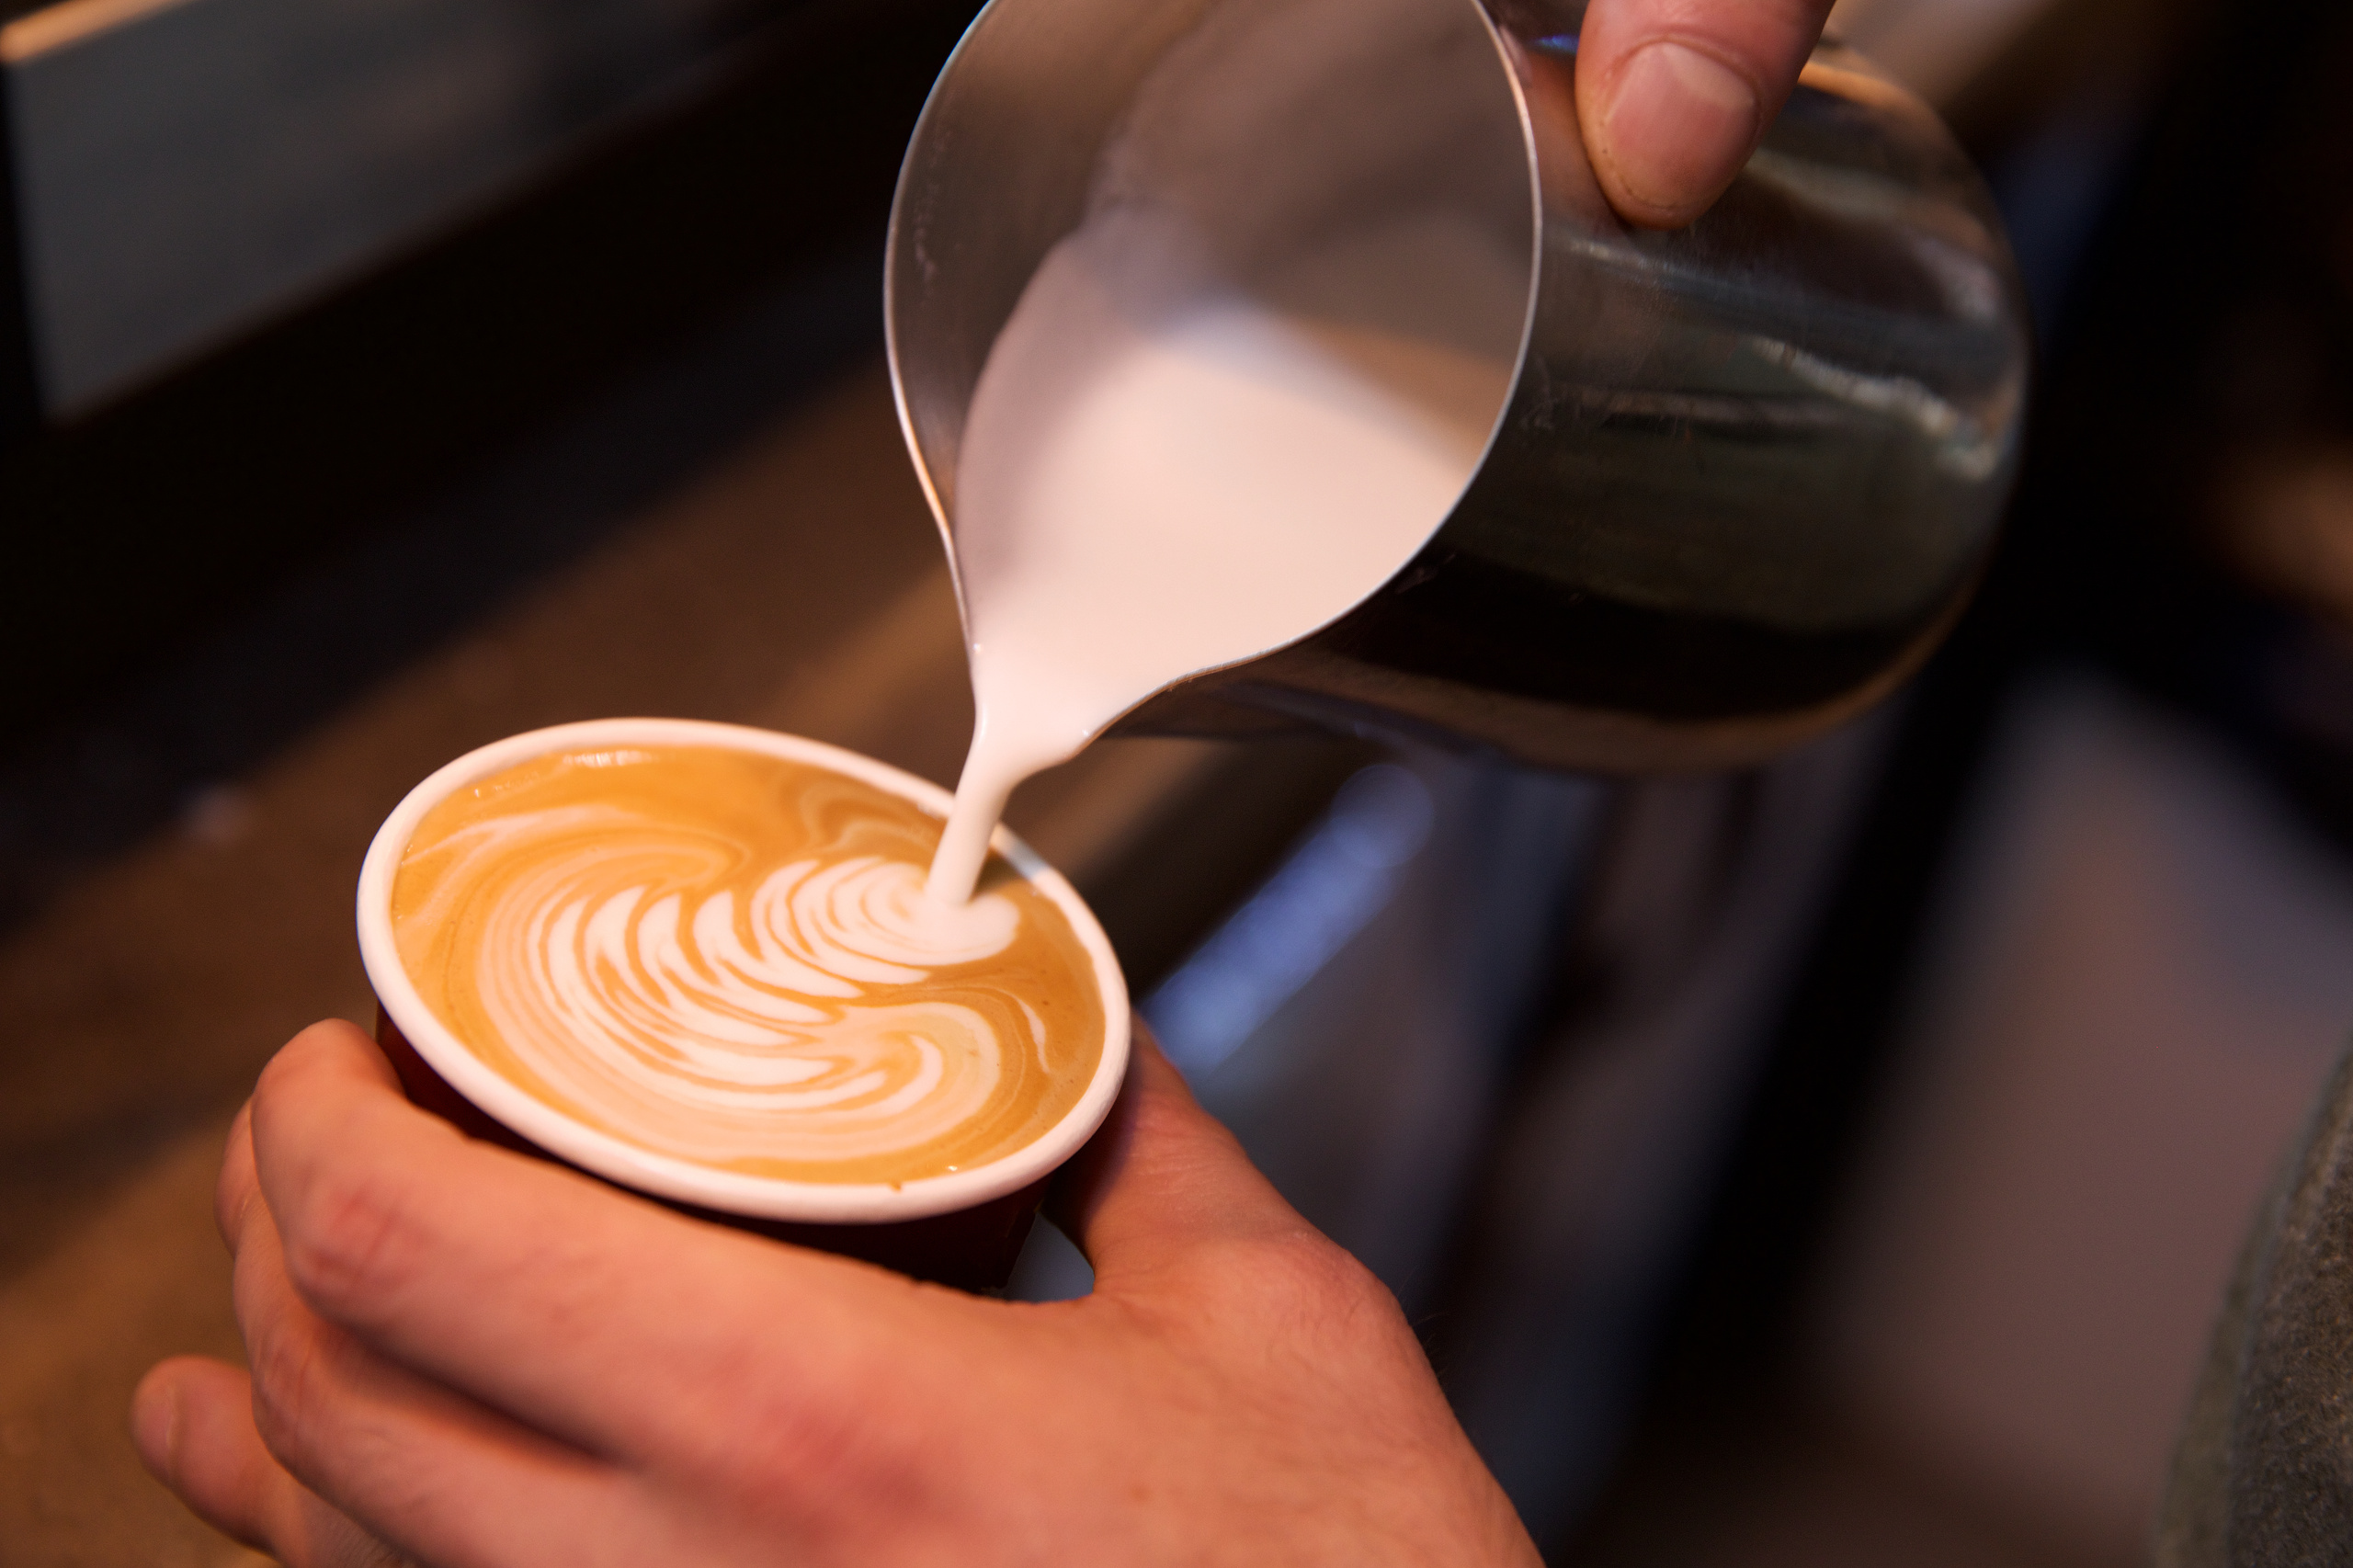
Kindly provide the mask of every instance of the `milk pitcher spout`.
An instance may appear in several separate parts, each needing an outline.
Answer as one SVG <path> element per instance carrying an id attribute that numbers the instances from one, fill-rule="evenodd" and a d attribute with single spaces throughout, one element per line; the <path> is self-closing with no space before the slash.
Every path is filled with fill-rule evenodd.
<path id="1" fill-rule="evenodd" d="M 1307 723 L 1413 733 L 1564 769 L 1623 772 L 1747 765 L 1809 737 L 1876 701 L 1922 662 L 1962 608 L 1990 550 L 2015 471 L 2029 359 L 2024 301 L 2000 222 L 1976 173 L 1932 111 L 1848 49 L 1822 44 L 1760 150 L 1710 213 L 1678 232 L 1631 230 L 1603 201 L 1582 145 L 1573 90 L 1581 5 L 1570 0 L 992 0 L 945 69 L 910 145 L 892 218 L 885 279 L 891 364 L 911 449 L 954 554 L 960 447 L 988 353 L 1045 256 L 1094 214 L 1129 203 L 1172 210 L 1237 286 L 1280 290 L 1285 256 L 1339 233 L 1428 219 L 1507 258 L 1480 298 L 1394 287 L 1301 302 L 1322 319 L 1388 312 L 1379 327 L 1435 341 L 1494 341 L 1501 358 L 1491 432 L 1454 501 L 1384 583 L 1334 619 L 1160 692 L 1120 720 L 1121 732 L 1250 734 Z"/>

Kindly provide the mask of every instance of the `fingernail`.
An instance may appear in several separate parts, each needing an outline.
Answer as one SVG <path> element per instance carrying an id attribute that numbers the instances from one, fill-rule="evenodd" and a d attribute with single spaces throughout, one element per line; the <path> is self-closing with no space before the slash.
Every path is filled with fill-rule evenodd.
<path id="1" fill-rule="evenodd" d="M 150 1470 L 161 1476 L 173 1472 L 183 1417 L 177 1390 L 169 1382 L 150 1379 L 142 1384 L 136 1394 L 132 1415 L 133 1434 L 136 1447 Z"/>
<path id="2" fill-rule="evenodd" d="M 1758 105 L 1749 82 L 1724 63 L 1686 44 L 1664 40 L 1643 47 L 1619 75 L 1615 95 L 1603 117 L 1606 155 L 1628 195 L 1662 213 L 1691 215 L 1727 184 L 1747 154 L 1757 130 Z"/>

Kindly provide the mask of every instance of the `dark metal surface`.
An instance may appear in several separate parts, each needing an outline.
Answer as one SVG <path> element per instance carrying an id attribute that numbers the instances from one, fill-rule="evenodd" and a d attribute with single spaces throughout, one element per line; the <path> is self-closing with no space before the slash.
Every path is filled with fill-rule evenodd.
<path id="1" fill-rule="evenodd" d="M 6 72 L 0 72 L 0 453 L 30 437 L 40 423 L 40 397 L 32 350 L 23 266 L 12 114 Z"/>

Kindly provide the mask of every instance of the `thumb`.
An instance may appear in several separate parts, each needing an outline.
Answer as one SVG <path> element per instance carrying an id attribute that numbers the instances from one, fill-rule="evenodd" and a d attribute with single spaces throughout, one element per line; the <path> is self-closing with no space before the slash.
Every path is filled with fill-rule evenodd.
<path id="1" fill-rule="evenodd" d="M 1591 0 L 1579 37 L 1576 78 L 1580 120 L 1594 169 L 1613 206 L 1631 222 L 1647 227 L 1677 227 L 1695 220 L 1730 184 L 1783 105 L 1823 26 L 1832 0 Z"/>
<path id="2" fill-rule="evenodd" d="M 1046 1205 L 1049 1216 L 1080 1248 L 1096 1270 L 1097 1288 L 1156 1266 L 1197 1246 L 1254 1235 L 1313 1233 L 1311 1228 L 1255 1167 L 1229 1131 L 1200 1107 L 1140 1018 L 1134 1024 L 1134 1049 L 1120 1099 L 1102 1130 L 1063 1171 Z"/>

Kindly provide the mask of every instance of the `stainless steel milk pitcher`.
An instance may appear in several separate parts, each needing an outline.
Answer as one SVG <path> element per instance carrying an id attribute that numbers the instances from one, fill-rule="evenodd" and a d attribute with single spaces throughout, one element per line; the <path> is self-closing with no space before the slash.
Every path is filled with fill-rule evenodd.
<path id="1" fill-rule="evenodd" d="M 2014 471 L 2029 357 L 2023 301 L 1998 219 L 1978 177 L 1932 111 L 1848 50 L 1824 42 L 1762 148 L 1711 212 L 1677 233 L 1630 231 L 1600 199 L 1580 138 L 1572 86 L 1582 0 L 992 0 L 940 77 L 906 154 L 885 272 L 892 365 L 909 441 L 952 549 L 959 438 L 988 350 L 1044 255 L 1102 201 L 1145 199 L 1181 209 L 1241 274 L 1305 238 L 1422 207 L 1483 224 L 1529 257 L 1516 378 L 1481 465 L 1441 527 L 1392 580 L 1329 626 L 1161 694 L 1122 720 L 1121 730 L 1239 735 L 1313 722 L 1452 739 L 1549 767 L 1614 771 L 1731 766 L 1760 759 L 1868 706 L 1917 665 L 1960 611 L 1987 554 Z"/>

